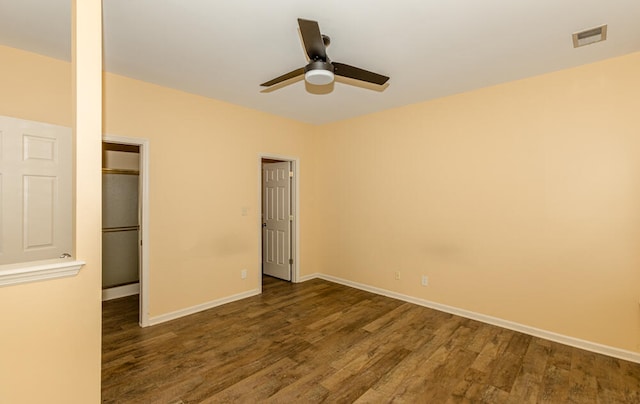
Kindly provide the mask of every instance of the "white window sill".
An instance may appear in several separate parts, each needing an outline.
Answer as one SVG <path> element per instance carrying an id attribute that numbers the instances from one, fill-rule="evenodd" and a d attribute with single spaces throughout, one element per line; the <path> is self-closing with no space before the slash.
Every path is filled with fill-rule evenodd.
<path id="1" fill-rule="evenodd" d="M 81 268 L 85 265 L 84 261 L 69 259 L 54 259 L 47 260 L 5 265 L 0 265 L 0 287 L 18 284 L 34 282 L 44 280 L 68 277 L 77 275 Z"/>

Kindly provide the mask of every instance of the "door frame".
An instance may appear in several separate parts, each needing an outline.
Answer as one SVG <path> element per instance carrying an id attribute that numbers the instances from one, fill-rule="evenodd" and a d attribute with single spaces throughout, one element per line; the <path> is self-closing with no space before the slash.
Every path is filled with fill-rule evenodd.
<path id="1" fill-rule="evenodd" d="M 294 174 L 291 192 L 292 200 L 291 206 L 293 210 L 293 222 L 291 238 L 291 250 L 293 254 L 293 264 L 291 270 L 291 283 L 298 283 L 300 278 L 300 244 L 299 240 L 300 230 L 300 200 L 299 196 L 300 172 L 300 163 L 298 157 L 269 153 L 259 153 L 258 158 L 258 204 L 260 214 L 257 215 L 257 226 L 260 232 L 259 243 L 259 251 L 261 251 L 257 273 L 258 273 L 259 287 L 260 292 L 262 292 L 263 235 L 262 222 L 263 207 L 262 188 L 262 159 L 267 159 L 278 160 L 291 163 L 291 169 Z"/>
<path id="2" fill-rule="evenodd" d="M 141 211 L 140 220 L 140 230 L 142 245 L 140 249 L 141 264 L 140 273 L 139 326 L 146 327 L 150 325 L 149 318 L 149 308 L 148 304 L 149 300 L 149 140 L 142 138 L 135 138 L 104 134 L 102 140 L 104 142 L 139 146 L 139 161 L 140 195 L 139 202 Z"/>

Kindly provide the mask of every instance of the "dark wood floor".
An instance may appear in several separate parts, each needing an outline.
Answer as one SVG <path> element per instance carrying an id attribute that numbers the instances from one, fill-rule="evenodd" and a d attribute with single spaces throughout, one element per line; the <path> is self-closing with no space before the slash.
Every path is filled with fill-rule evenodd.
<path id="1" fill-rule="evenodd" d="M 110 403 L 189 403 L 248 402 L 267 401 L 284 403 L 301 402 L 377 403 L 382 402 L 433 403 L 483 402 L 498 403 L 640 403 L 640 365 L 584 351 L 504 329 L 320 280 L 293 284 L 264 277 L 264 294 L 142 330 L 137 323 L 137 296 L 105 302 L 103 308 L 103 342 L 102 401 Z"/>

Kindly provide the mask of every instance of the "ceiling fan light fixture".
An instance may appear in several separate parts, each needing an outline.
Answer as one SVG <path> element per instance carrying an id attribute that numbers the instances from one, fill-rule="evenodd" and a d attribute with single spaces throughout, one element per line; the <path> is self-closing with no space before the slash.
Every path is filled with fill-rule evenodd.
<path id="1" fill-rule="evenodd" d="M 333 65 L 331 63 L 320 60 L 318 61 L 314 61 L 308 64 L 305 68 L 305 80 L 309 83 L 313 85 L 326 85 L 332 83 L 334 79 Z"/>
<path id="2" fill-rule="evenodd" d="M 310 70 L 305 73 L 305 80 L 309 83 L 315 85 L 326 85 L 332 83 L 334 80 L 334 73 L 330 71 L 326 70 Z"/>

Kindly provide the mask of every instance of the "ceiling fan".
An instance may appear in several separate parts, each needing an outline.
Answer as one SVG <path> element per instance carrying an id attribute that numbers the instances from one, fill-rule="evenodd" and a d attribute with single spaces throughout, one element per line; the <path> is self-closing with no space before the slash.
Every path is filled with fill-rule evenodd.
<path id="1" fill-rule="evenodd" d="M 283 75 L 261 84 L 260 86 L 269 87 L 290 79 L 304 75 L 305 80 L 309 83 L 315 85 L 324 85 L 332 83 L 335 75 L 349 78 L 378 85 L 383 85 L 390 79 L 388 77 L 356 67 L 341 63 L 331 61 L 326 54 L 326 49 L 330 43 L 330 37 L 320 34 L 319 24 L 315 21 L 298 18 L 298 22 L 303 42 L 309 61 L 305 67 L 297 69 Z"/>

